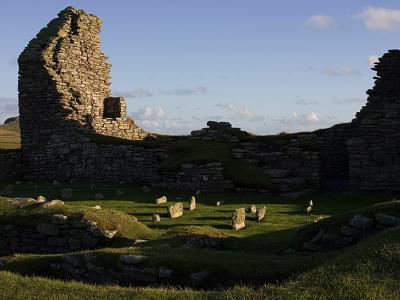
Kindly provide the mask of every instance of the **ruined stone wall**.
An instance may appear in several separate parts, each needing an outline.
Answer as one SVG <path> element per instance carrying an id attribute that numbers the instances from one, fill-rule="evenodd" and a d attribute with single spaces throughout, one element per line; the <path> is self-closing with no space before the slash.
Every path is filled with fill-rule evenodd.
<path id="1" fill-rule="evenodd" d="M 400 190 L 400 79 L 400 50 L 389 50 L 379 61 L 374 68 L 377 72 L 376 80 L 373 89 L 367 91 L 368 97 L 367 103 L 356 116 L 352 123 L 353 128 L 353 137 L 348 140 L 349 160 L 349 177 L 352 188 L 363 190 L 388 190 L 395 191 Z"/>
<path id="2" fill-rule="evenodd" d="M 80 144 L 86 142 L 88 134 L 97 133 L 129 139 L 142 139 L 148 134 L 126 118 L 126 105 L 123 97 L 111 97 L 109 80 L 110 76 L 110 66 L 107 62 L 107 57 L 101 52 L 99 34 L 101 23 L 100 18 L 70 7 L 58 13 L 58 18 L 54 19 L 32 39 L 19 57 L 19 101 L 23 166 L 24 172 L 33 178 L 40 177 L 44 173 L 49 173 L 55 178 L 65 178 L 69 175 L 63 172 L 65 155 L 78 149 Z"/>
<path id="3" fill-rule="evenodd" d="M 3 181 L 14 181 L 19 179 L 21 168 L 20 162 L 21 154 L 19 151 L 9 151 L 2 153 L 0 151 L 0 182 Z"/>

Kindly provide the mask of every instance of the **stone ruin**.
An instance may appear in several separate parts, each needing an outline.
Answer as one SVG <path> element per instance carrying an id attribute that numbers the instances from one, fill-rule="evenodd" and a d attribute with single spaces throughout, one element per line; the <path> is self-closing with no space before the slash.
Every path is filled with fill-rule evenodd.
<path id="1" fill-rule="evenodd" d="M 99 34 L 101 23 L 100 19 L 81 10 L 69 7 L 62 11 L 30 42 L 19 58 L 19 100 L 21 135 L 21 152 L 0 153 L 0 181 L 18 180 L 22 178 L 29 180 L 66 181 L 73 179 L 86 181 L 133 182 L 152 187 L 220 192 L 272 192 L 264 187 L 241 186 L 226 176 L 223 162 L 188 163 L 181 165 L 180 170 L 170 171 L 161 168 L 161 164 L 169 155 L 173 145 L 166 138 L 154 148 L 141 147 L 125 143 L 97 143 L 92 137 L 111 137 L 117 141 L 142 140 L 150 135 L 126 116 L 126 105 L 123 97 L 112 97 L 110 89 L 110 66 L 105 55 L 101 52 Z M 368 101 L 353 121 L 313 132 L 271 136 L 255 136 L 236 128 L 226 122 L 207 122 L 208 127 L 192 132 L 188 139 L 204 141 L 232 143 L 232 155 L 237 160 L 262 169 L 269 177 L 279 192 L 296 196 L 298 192 L 321 188 L 331 190 L 350 188 L 357 190 L 381 190 L 396 191 L 400 189 L 400 50 L 389 50 L 375 66 L 377 74 L 374 88 L 368 91 Z"/>
<path id="2" fill-rule="evenodd" d="M 100 40 L 99 35 L 101 22 L 99 18 L 72 7 L 69 7 L 59 13 L 57 18 L 53 20 L 32 39 L 19 57 L 19 80 L 18 85 L 23 168 L 25 172 L 39 175 L 45 172 L 54 172 L 53 177 L 57 178 L 57 172 L 63 172 L 64 165 L 58 165 L 60 158 L 65 154 L 79 149 L 79 144 L 86 141 L 84 135 L 93 134 L 99 134 L 133 140 L 142 139 L 148 134 L 131 120 L 127 118 L 125 101 L 123 97 L 112 97 L 110 87 L 110 69 L 111 65 L 107 63 L 107 58 L 100 48 Z M 43 165 L 44 162 L 57 164 L 53 169 Z"/>

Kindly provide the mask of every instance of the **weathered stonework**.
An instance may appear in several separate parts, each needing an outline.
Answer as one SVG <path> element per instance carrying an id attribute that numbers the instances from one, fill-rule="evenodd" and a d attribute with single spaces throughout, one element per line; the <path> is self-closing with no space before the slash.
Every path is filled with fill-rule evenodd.
<path id="1" fill-rule="evenodd" d="M 241 186 L 226 176 L 229 172 L 222 162 L 214 161 L 201 164 L 186 163 L 180 166 L 180 170 L 168 171 L 160 166 L 171 153 L 173 140 L 158 143 L 156 147 L 141 147 L 136 144 L 98 142 L 95 138 L 107 136 L 128 140 L 142 140 L 150 135 L 127 118 L 125 100 L 121 97 L 112 97 L 109 84 L 110 76 L 110 66 L 100 48 L 99 34 L 101 23 L 100 18 L 70 7 L 59 13 L 28 45 L 19 58 L 19 99 L 22 153 L 0 154 L 0 181 L 18 180 L 20 167 L 10 167 L 10 162 L 17 166 L 20 159 L 22 177 L 29 180 L 62 181 L 75 180 L 138 183 L 151 187 L 208 192 L 279 192 L 293 195 L 293 192 L 315 189 L 343 189 L 348 187 L 348 181 L 353 189 L 368 190 L 400 190 L 400 105 L 398 100 L 400 95 L 400 50 L 392 50 L 383 56 L 375 67 L 378 76 L 374 88 L 368 91 L 368 103 L 351 123 L 340 124 L 310 133 L 301 133 L 266 137 L 252 135 L 226 122 L 207 122 L 208 127 L 193 132 L 187 139 L 230 143 L 233 158 L 262 169 L 277 189 L 259 188 L 252 186 Z"/>
<path id="2" fill-rule="evenodd" d="M 59 13 L 57 18 L 53 20 L 31 40 L 18 59 L 19 67 L 19 101 L 23 170 L 29 177 L 39 179 L 46 173 L 54 178 L 67 179 L 72 175 L 65 171 L 65 166 L 77 151 L 81 151 L 82 143 L 87 142 L 89 134 L 100 134 L 128 139 L 142 139 L 148 134 L 135 125 L 132 121 L 127 119 L 125 100 L 121 97 L 112 97 L 110 89 L 110 66 L 107 62 L 107 57 L 101 52 L 99 35 L 101 23 L 100 19 L 83 11 L 69 7 Z"/>

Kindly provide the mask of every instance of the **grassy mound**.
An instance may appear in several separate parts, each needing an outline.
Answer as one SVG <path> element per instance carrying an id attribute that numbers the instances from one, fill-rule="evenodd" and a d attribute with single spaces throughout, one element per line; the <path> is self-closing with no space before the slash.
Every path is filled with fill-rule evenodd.
<path id="1" fill-rule="evenodd" d="M 298 233 L 293 242 L 293 247 L 297 249 L 305 242 L 310 240 L 314 235 L 322 229 L 326 232 L 334 234 L 339 234 L 340 227 L 348 224 L 349 220 L 356 214 L 360 214 L 368 217 L 373 218 L 375 213 L 382 213 L 397 217 L 400 217 L 400 200 L 394 200 L 386 202 L 374 204 L 360 209 L 352 210 L 342 214 L 333 216 L 319 221 L 314 223 L 309 224 L 300 229 Z"/>
<path id="2" fill-rule="evenodd" d="M 400 277 L 398 270 L 400 266 L 400 229 L 394 228 L 381 233 L 355 246 L 348 249 L 331 261 L 315 269 L 294 277 L 288 282 L 280 284 L 268 284 L 256 289 L 251 287 L 239 286 L 222 291 L 195 291 L 187 289 L 163 288 L 124 288 L 105 286 L 95 286 L 72 282 L 67 282 L 36 277 L 25 277 L 7 272 L 0 272 L 0 282 L 8 288 L 0 290 L 0 298 L 5 299 L 32 299 L 33 294 L 36 299 L 126 299 L 130 298 L 147 299 L 273 299 L 400 299 L 400 288 L 398 284 Z"/>
<path id="3" fill-rule="evenodd" d="M 192 163 L 193 164 L 205 164 L 215 162 L 220 162 L 224 168 L 223 172 L 224 176 L 232 181 L 236 186 L 245 187 L 249 187 L 267 189 L 273 192 L 278 192 L 278 187 L 273 182 L 270 176 L 264 172 L 263 168 L 253 165 L 251 165 L 234 157 L 232 149 L 236 144 L 222 142 L 206 141 L 186 139 L 182 139 L 175 142 L 172 147 L 172 152 L 161 164 L 161 169 L 168 171 L 176 171 L 180 170 L 182 164 Z"/>
<path id="4" fill-rule="evenodd" d="M 96 222 L 100 229 L 114 230 L 118 230 L 116 237 L 116 241 L 132 240 L 139 238 L 152 238 L 157 235 L 145 225 L 137 221 L 137 219 L 125 213 L 113 210 L 103 209 L 98 210 L 90 207 L 80 207 L 78 208 L 66 205 L 47 208 L 41 208 L 36 206 L 30 206 L 23 208 L 14 208 L 6 198 L 0 198 L 0 224 L 12 224 L 20 227 L 29 228 L 35 228 L 38 224 L 51 222 L 51 217 L 55 214 L 62 214 L 68 216 L 76 214 L 80 214 L 84 219 Z"/>

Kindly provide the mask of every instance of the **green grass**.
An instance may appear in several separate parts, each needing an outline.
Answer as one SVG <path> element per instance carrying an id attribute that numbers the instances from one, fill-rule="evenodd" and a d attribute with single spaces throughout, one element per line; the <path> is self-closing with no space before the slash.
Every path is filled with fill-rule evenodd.
<path id="1" fill-rule="evenodd" d="M 20 143 L 19 124 L 20 123 L 13 123 L 15 124 L 0 125 L 0 150 L 8 150 L 19 149 L 21 145 Z"/>
<path id="2" fill-rule="evenodd" d="M 398 284 L 400 277 L 398 270 L 400 266 L 400 229 L 396 228 L 381 233 L 364 241 L 357 245 L 348 249 L 332 260 L 314 269 L 292 277 L 289 281 L 279 284 L 269 284 L 256 288 L 245 286 L 239 286 L 221 291 L 196 291 L 187 289 L 165 288 L 126 288 L 106 286 L 96 286 L 73 282 L 68 282 L 37 277 L 25 277 L 8 272 L 0 272 L 0 281 L 5 288 L 0 290 L 1 299 L 144 299 L 247 299 L 251 300 L 258 299 L 400 299 L 400 289 Z"/>
<path id="3" fill-rule="evenodd" d="M 223 172 L 224 176 L 232 181 L 235 186 L 265 189 L 269 190 L 273 192 L 277 192 L 278 188 L 272 181 L 271 177 L 265 173 L 263 169 L 255 165 L 251 165 L 239 159 L 235 159 L 232 150 L 235 144 L 222 142 L 195 140 L 189 139 L 183 139 L 175 142 L 172 147 L 171 152 L 167 158 L 161 163 L 161 168 L 166 171 L 176 171 L 180 170 L 182 164 L 204 164 L 216 162 L 220 162 L 224 168 Z"/>
<path id="4" fill-rule="evenodd" d="M 37 197 L 40 193 L 50 199 L 59 197 L 61 189 L 71 186 L 75 196 L 66 202 L 66 207 L 46 211 L 36 208 L 13 210 L 0 200 L 0 223 L 11 222 L 34 226 L 56 212 L 67 214 L 81 212 L 108 229 L 120 223 L 122 234 L 129 238 L 148 238 L 149 242 L 127 248 L 122 244 L 112 248 L 90 251 L 101 257 L 102 265 L 118 266 L 119 255 L 127 253 L 143 254 L 154 258 L 151 262 L 154 266 L 165 265 L 174 269 L 178 275 L 172 283 L 182 286 L 188 285 L 190 273 L 207 270 L 213 274 L 211 281 L 228 287 L 240 283 L 247 286 L 231 288 L 223 292 L 198 292 L 190 290 L 168 289 L 168 293 L 177 299 L 198 298 L 233 299 L 294 299 L 317 299 L 347 293 L 351 284 L 355 286 L 355 292 L 362 296 L 371 297 L 380 291 L 380 287 L 374 287 L 371 283 L 375 273 L 363 272 L 359 282 L 355 276 L 361 265 L 349 266 L 347 255 L 361 256 L 353 253 L 353 249 L 362 249 L 357 246 L 330 253 L 320 254 L 285 254 L 281 252 L 293 246 L 292 242 L 297 236 L 294 229 L 300 225 L 309 224 L 305 229 L 330 223 L 333 229 L 335 224 L 358 211 L 368 215 L 378 211 L 400 214 L 398 202 L 381 203 L 395 198 L 399 194 L 342 192 L 338 193 L 323 193 L 317 192 L 295 199 L 254 194 L 203 194 L 197 197 L 198 206 L 195 211 L 185 210 L 183 217 L 176 219 L 166 218 L 166 206 L 181 200 L 187 208 L 191 193 L 152 189 L 150 193 L 144 193 L 141 188 L 129 185 L 97 184 L 93 190 L 86 183 L 65 184 L 58 186 L 42 183 L 23 183 L 15 186 L 12 196 L 24 196 Z M 31 281 L 43 286 L 42 299 L 48 299 L 51 289 L 57 290 L 66 289 L 59 297 L 75 299 L 83 294 L 101 299 L 138 297 L 145 299 L 162 298 L 163 289 L 152 289 L 101 287 L 94 292 L 92 286 L 31 277 L 35 275 L 51 276 L 49 264 L 60 259 L 60 255 L 35 255 L 22 254 L 8 257 L 7 270 L 29 276 L 29 281 L 10 273 L 0 273 L 1 283 L 16 280 L 29 290 Z M 256 222 L 251 215 L 247 214 L 246 229 L 238 231 L 230 230 L 230 215 L 235 208 L 248 206 L 250 204 L 267 205 L 267 216 L 265 222 Z M 214 237 L 226 238 L 225 250 L 189 249 L 182 247 L 187 237 L 192 235 L 204 235 Z M 162 205 L 154 205 L 154 199 L 165 194 L 170 202 Z M 378 279 L 382 286 L 391 287 L 390 273 Z M 311 198 L 315 207 L 312 215 L 305 215 L 304 209 Z M 151 218 L 152 213 L 160 213 L 161 223 L 152 223 Z M 379 250 L 380 243 L 366 244 L 367 240 L 361 244 Z M 95 193 L 102 193 L 106 199 L 94 200 Z M 375 257 L 366 255 L 365 261 L 372 264 Z M 336 292 L 330 282 L 342 283 Z M 22 290 L 14 292 L 17 298 L 26 295 Z M 216 207 L 215 202 L 223 200 L 224 206 Z M 94 205 L 101 205 L 102 210 L 93 210 Z M 116 195 L 117 190 L 125 192 L 121 197 Z M 400 242 L 400 235 L 396 232 L 396 243 Z M 380 241 L 381 234 L 370 239 Z M 383 295 L 390 298 L 391 294 L 387 291 Z M 5 291 L 1 291 L 0 296 L 7 295 Z M 251 284 L 260 288 L 250 288 Z M 315 223 L 320 217 L 324 220 Z M 0 184 L 0 189 L 7 184 Z"/>

